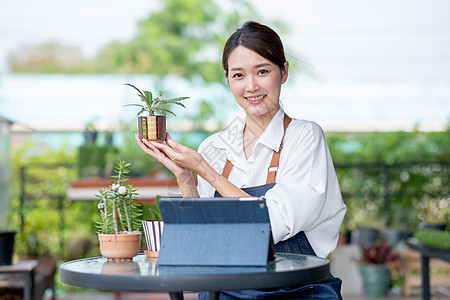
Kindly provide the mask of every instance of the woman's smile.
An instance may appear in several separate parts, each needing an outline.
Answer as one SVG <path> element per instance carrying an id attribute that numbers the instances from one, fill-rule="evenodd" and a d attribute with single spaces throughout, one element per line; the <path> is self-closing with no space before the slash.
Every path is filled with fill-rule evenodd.
<path id="1" fill-rule="evenodd" d="M 264 101 L 264 100 L 266 96 L 267 95 L 258 95 L 256 96 L 250 96 L 244 97 L 247 101 L 248 103 L 253 104 L 258 104 Z"/>

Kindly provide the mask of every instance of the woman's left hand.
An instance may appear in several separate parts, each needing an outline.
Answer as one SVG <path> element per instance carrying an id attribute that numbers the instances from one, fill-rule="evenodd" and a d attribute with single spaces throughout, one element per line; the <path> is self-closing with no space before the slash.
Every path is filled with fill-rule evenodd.
<path id="1" fill-rule="evenodd" d="M 166 142 L 167 144 L 155 142 L 150 142 L 152 146 L 153 146 L 167 155 L 167 157 L 177 165 L 182 168 L 189 170 L 197 174 L 201 171 L 202 166 L 206 163 L 201 155 L 197 152 L 187 147 L 182 145 L 171 138 L 169 133 L 167 133 Z"/>

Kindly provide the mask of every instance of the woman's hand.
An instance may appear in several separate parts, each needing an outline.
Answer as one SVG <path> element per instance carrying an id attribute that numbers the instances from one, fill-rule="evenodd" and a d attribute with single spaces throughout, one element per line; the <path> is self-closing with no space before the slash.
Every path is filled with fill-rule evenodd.
<path id="1" fill-rule="evenodd" d="M 185 168 L 181 167 L 178 165 L 168 157 L 165 153 L 161 151 L 156 147 L 155 148 L 154 144 L 161 144 L 159 143 L 153 143 L 149 141 L 144 139 L 142 140 L 140 139 L 138 134 L 135 134 L 136 141 L 144 152 L 153 157 L 156 159 L 170 170 L 174 175 L 178 177 L 178 176 L 185 175 L 187 171 Z"/>
<path id="2" fill-rule="evenodd" d="M 180 144 L 172 139 L 171 140 L 170 134 L 167 133 L 166 144 L 154 142 L 149 142 L 149 143 L 173 163 L 180 168 L 191 171 L 198 174 L 205 162 L 202 156 L 197 152 L 187 147 Z"/>

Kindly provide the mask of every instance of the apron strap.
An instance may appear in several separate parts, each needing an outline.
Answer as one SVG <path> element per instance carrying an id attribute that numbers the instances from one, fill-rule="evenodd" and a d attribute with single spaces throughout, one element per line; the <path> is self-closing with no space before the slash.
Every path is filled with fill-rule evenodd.
<path id="1" fill-rule="evenodd" d="M 273 183 L 275 183 L 275 179 L 278 168 L 280 154 L 283 147 L 283 143 L 286 130 L 288 126 L 292 119 L 288 116 L 285 113 L 284 118 L 284 131 L 282 139 L 280 143 L 280 147 L 278 151 L 276 152 L 274 151 L 270 165 L 268 169 L 268 173 L 267 177 L 266 184 Z"/>
<path id="2" fill-rule="evenodd" d="M 288 126 L 292 119 L 288 116 L 285 113 L 283 122 L 284 126 L 284 129 L 283 136 L 281 141 L 279 150 L 273 152 L 272 159 L 270 165 L 268 169 L 268 173 L 267 177 L 266 184 L 273 183 L 275 183 L 275 179 L 278 168 L 280 154 L 283 147 L 283 143 L 286 130 Z M 231 162 L 227 159 L 227 160 L 223 169 L 222 176 L 228 179 L 230 173 L 233 166 Z"/>

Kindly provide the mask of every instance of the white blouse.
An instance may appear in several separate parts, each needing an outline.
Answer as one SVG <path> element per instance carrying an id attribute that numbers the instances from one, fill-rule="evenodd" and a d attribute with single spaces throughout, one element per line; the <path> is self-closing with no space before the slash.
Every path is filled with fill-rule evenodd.
<path id="1" fill-rule="evenodd" d="M 274 242 L 284 241 L 303 231 L 316 254 L 320 257 L 326 257 L 336 248 L 339 230 L 346 211 L 346 207 L 343 201 L 331 156 L 322 129 L 315 122 L 293 119 L 285 132 L 284 145 L 280 155 L 279 166 L 276 177 L 276 185 L 265 194 L 270 218 Z M 233 164 L 228 180 L 238 187 L 249 187 L 266 184 L 267 172 L 274 150 L 278 151 L 283 134 L 283 122 L 284 112 L 281 107 L 255 145 L 251 156 L 246 160 L 243 148 L 243 130 L 245 123 L 245 117 L 241 118 L 237 117 L 228 128 L 209 137 L 202 142 L 198 151 L 220 175 L 227 159 Z M 198 177 L 198 190 L 201 197 L 213 197 L 215 189 L 202 178 Z"/>

